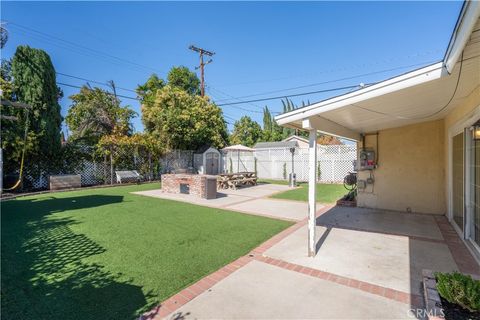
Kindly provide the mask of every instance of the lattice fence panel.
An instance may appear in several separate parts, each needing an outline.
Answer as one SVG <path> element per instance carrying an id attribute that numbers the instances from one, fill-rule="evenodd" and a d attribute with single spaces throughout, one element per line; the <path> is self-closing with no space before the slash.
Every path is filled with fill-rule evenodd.
<path id="1" fill-rule="evenodd" d="M 227 172 L 248 171 L 255 171 L 255 158 L 256 160 L 256 170 L 259 178 L 270 179 L 288 179 L 289 173 L 292 172 L 292 163 L 298 181 L 308 181 L 309 161 L 308 156 L 309 152 L 308 148 L 297 148 L 294 153 L 293 160 L 289 148 L 269 148 L 267 149 L 258 149 L 253 152 L 240 152 L 240 159 L 235 151 L 222 154 L 222 164 L 223 172 Z M 354 162 L 357 153 L 355 145 L 335 145 L 323 146 L 318 146 L 317 153 L 317 164 L 316 169 L 319 182 L 332 183 L 338 183 L 342 182 L 345 175 L 354 170 Z"/>
<path id="2" fill-rule="evenodd" d="M 140 154 L 135 150 L 114 150 L 111 159 L 110 155 L 102 156 L 93 156 L 93 153 L 81 161 L 75 168 L 59 169 L 54 171 L 44 170 L 33 165 L 26 165 L 24 176 L 24 191 L 48 189 L 49 176 L 56 174 L 80 174 L 81 178 L 82 186 L 89 186 L 105 184 L 116 183 L 115 171 L 120 170 L 136 170 L 143 176 L 145 180 L 155 180 L 159 179 L 161 174 L 172 172 L 178 169 L 186 169 L 193 166 L 193 151 L 187 150 L 175 150 L 166 154 L 161 156 L 152 154 Z"/>

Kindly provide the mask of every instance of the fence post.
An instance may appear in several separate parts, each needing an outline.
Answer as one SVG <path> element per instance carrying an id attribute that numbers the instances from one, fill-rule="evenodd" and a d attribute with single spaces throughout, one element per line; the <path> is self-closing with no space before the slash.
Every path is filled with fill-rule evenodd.
<path id="1" fill-rule="evenodd" d="M 103 171 L 104 177 L 103 181 L 104 179 L 104 184 L 106 184 L 107 174 L 107 156 L 108 155 L 104 154 L 104 162 Z"/>
<path id="2" fill-rule="evenodd" d="M 153 176 L 152 167 L 152 165 L 151 152 L 148 153 L 148 157 L 149 165 L 148 163 L 149 171 L 149 181 L 151 181 Z"/>
<path id="3" fill-rule="evenodd" d="M 113 169 L 112 152 L 110 152 L 110 172 L 111 178 L 110 176 L 111 183 L 109 184 L 113 185 Z"/>

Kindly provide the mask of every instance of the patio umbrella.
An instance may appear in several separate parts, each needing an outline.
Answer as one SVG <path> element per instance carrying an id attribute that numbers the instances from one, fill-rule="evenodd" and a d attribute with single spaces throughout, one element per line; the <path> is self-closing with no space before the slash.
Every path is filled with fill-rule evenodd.
<path id="1" fill-rule="evenodd" d="M 253 152 L 256 150 L 254 149 L 240 144 L 236 144 L 238 145 L 235 145 L 223 148 L 222 150 L 227 151 L 237 151 L 237 173 L 239 172 L 239 168 L 240 158 L 239 156 L 240 152 Z"/>

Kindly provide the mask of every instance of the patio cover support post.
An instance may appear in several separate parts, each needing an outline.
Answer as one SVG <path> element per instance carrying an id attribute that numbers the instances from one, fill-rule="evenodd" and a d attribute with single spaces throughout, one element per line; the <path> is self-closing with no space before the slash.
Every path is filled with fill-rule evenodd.
<path id="1" fill-rule="evenodd" d="M 308 256 L 314 257 L 316 253 L 315 231 L 316 221 L 316 179 L 317 145 L 317 135 L 315 129 L 309 129 L 309 173 L 308 204 Z"/>

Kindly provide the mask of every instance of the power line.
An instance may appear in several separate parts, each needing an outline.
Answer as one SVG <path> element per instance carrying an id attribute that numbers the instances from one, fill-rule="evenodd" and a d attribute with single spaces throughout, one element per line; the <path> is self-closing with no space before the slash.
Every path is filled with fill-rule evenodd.
<path id="1" fill-rule="evenodd" d="M 284 95 L 280 96 L 264 98 L 260 99 L 248 100 L 244 101 L 227 103 L 221 104 L 216 104 L 219 106 L 226 106 L 239 104 L 253 102 L 265 101 L 272 100 L 288 98 L 307 95 L 321 93 L 337 91 L 350 89 L 357 88 L 360 86 L 358 85 L 352 85 L 354 86 L 349 86 L 333 88 L 322 90 L 313 91 L 307 92 L 288 95 Z M 365 86 L 369 86 L 376 83 L 370 83 L 365 85 Z"/>
<path id="2" fill-rule="evenodd" d="M 429 115 L 417 117 L 408 117 L 391 114 L 378 111 L 363 107 L 356 104 L 351 104 L 355 107 L 371 112 L 383 115 L 400 119 L 405 120 L 416 120 L 429 118 L 436 115 L 446 109 L 450 104 L 453 100 L 457 92 L 459 85 L 461 77 L 463 66 L 463 62 L 469 59 L 463 59 L 464 52 L 462 52 L 462 55 L 460 61 L 460 68 L 458 76 L 456 80 L 455 88 L 454 89 L 447 103 L 443 106 Z"/>
<path id="3" fill-rule="evenodd" d="M 44 32 L 39 31 L 29 27 L 24 26 L 20 24 L 14 22 L 8 21 L 9 24 L 17 27 L 21 29 L 41 35 L 64 43 L 99 55 L 113 59 L 139 67 L 157 72 L 161 72 L 154 68 L 141 64 L 119 57 L 94 49 L 78 44 L 74 42 L 57 37 Z"/>
<path id="4" fill-rule="evenodd" d="M 294 90 L 326 84 L 349 80 L 361 77 L 377 74 L 393 71 L 406 68 L 419 66 L 420 65 L 430 64 L 434 62 L 424 62 L 422 63 L 397 67 L 389 69 L 380 70 L 378 71 L 361 74 L 353 76 L 341 78 L 310 84 L 287 88 L 270 91 L 261 93 L 253 94 L 234 98 L 236 99 L 241 99 L 264 95 L 281 92 Z M 223 99 L 217 102 L 227 101 L 231 99 Z"/>
<path id="5" fill-rule="evenodd" d="M 103 82 L 95 80 L 93 80 L 81 77 L 71 75 L 59 72 L 56 72 L 57 75 L 59 75 L 76 79 L 84 81 L 98 84 L 106 86 L 110 86 L 107 82 Z M 137 93 L 137 91 L 130 89 L 117 86 L 115 87 L 118 89 L 119 89 L 135 93 Z"/>
<path id="6" fill-rule="evenodd" d="M 81 89 L 83 87 L 81 86 L 75 85 L 59 82 L 57 82 L 57 85 L 67 86 L 68 87 Z M 139 101 L 143 101 L 141 99 L 134 97 L 125 96 L 125 95 L 116 94 L 117 97 Z"/>
<path id="7" fill-rule="evenodd" d="M 262 114 L 263 112 L 263 108 L 259 107 L 261 106 L 254 105 L 250 103 L 246 103 L 261 109 L 262 109 L 262 111 L 249 109 L 244 107 L 236 106 L 234 107 L 237 109 L 242 110 L 248 112 Z M 209 94 L 213 96 L 215 98 L 211 91 L 212 90 L 217 91 L 220 95 L 224 96 L 228 96 L 227 95 L 218 90 L 215 89 L 211 87 L 208 87 Z"/>
<path id="8" fill-rule="evenodd" d="M 288 79 L 297 78 L 310 77 L 314 75 L 330 73 L 355 69 L 358 69 L 390 62 L 397 61 L 404 59 L 408 59 L 432 54 L 442 52 L 445 50 L 443 48 L 417 53 L 411 54 L 401 57 L 395 57 L 387 59 L 384 59 L 380 61 L 376 61 L 371 63 L 365 63 L 330 69 L 325 71 L 308 73 L 296 75 L 286 76 L 276 78 L 266 79 L 254 81 L 234 83 L 232 84 L 222 85 L 222 87 L 228 87 L 235 86 L 248 85 L 258 83 L 262 83 Z"/>

